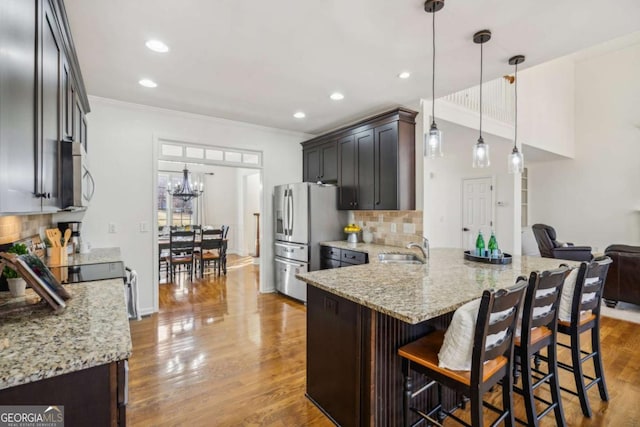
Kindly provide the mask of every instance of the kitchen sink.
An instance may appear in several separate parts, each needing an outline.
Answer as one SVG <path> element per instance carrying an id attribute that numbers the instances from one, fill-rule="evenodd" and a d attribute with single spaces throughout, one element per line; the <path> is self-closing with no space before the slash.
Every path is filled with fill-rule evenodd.
<path id="1" fill-rule="evenodd" d="M 382 263 L 386 263 L 413 264 L 423 264 L 425 263 L 421 258 L 414 254 L 385 253 L 378 254 L 378 260 Z"/>

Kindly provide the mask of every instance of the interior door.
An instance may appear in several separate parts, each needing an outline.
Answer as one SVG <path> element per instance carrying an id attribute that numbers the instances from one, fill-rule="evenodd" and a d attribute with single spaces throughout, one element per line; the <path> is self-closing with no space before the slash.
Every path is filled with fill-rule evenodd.
<path id="1" fill-rule="evenodd" d="M 493 226 L 492 199 L 492 178 L 488 177 L 487 178 L 463 179 L 462 228 L 462 235 L 461 242 L 463 248 L 468 249 L 474 248 L 478 232 L 482 230 L 486 245 L 487 243 Z"/>

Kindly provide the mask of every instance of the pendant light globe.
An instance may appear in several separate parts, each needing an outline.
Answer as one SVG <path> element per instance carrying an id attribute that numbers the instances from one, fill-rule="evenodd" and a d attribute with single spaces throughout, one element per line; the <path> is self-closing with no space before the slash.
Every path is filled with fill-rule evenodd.
<path id="1" fill-rule="evenodd" d="M 480 44 L 480 65 L 479 106 L 479 115 L 480 119 L 479 126 L 479 138 L 473 149 L 473 159 L 472 166 L 475 168 L 485 168 L 490 166 L 490 156 L 489 145 L 485 143 L 482 134 L 482 95 L 483 73 L 483 45 L 491 39 L 491 32 L 488 30 L 482 30 L 474 34 L 473 39 L 474 43 Z"/>
<path id="2" fill-rule="evenodd" d="M 444 7 L 444 0 L 426 0 L 424 6 L 424 10 L 428 13 L 432 13 L 432 105 L 431 118 L 432 120 L 429 132 L 424 135 L 425 140 L 424 147 L 424 156 L 431 158 L 442 157 L 443 155 L 442 147 L 443 143 L 442 138 L 442 133 L 437 127 L 435 120 L 435 65 L 436 61 L 435 22 L 435 14 Z"/>
<path id="3" fill-rule="evenodd" d="M 524 158 L 522 153 L 518 150 L 517 143 L 518 108 L 518 65 L 525 61 L 525 57 L 522 55 L 517 55 L 509 59 L 509 64 L 515 66 L 514 83 L 515 84 L 514 89 L 515 102 L 514 107 L 514 144 L 512 152 L 509 156 L 508 163 L 508 171 L 512 174 L 519 174 L 524 172 Z"/>

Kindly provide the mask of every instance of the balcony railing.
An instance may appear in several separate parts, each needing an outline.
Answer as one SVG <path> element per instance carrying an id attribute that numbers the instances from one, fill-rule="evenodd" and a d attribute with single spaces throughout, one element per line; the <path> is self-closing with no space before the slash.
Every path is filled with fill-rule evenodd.
<path id="1" fill-rule="evenodd" d="M 512 124 L 514 120 L 514 85 L 504 77 L 487 82 L 483 84 L 483 115 L 508 124 Z M 468 109 L 474 111 L 478 111 L 479 107 L 479 85 L 442 97 L 441 99 Z"/>

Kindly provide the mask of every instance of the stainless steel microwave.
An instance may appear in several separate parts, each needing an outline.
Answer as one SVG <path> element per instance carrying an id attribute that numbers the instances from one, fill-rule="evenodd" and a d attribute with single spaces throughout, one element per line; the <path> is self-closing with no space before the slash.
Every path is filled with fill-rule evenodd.
<path id="1" fill-rule="evenodd" d="M 89 170 L 88 162 L 86 152 L 82 143 L 70 141 L 61 141 L 61 159 L 60 168 L 61 186 L 60 190 L 61 196 L 61 206 L 63 209 L 74 208 L 83 208 L 88 206 L 95 192 L 95 182 Z"/>

